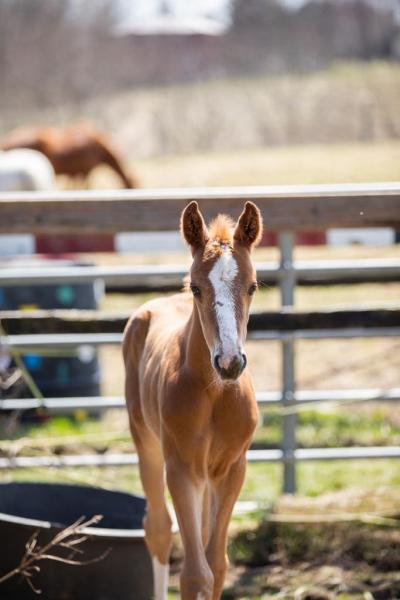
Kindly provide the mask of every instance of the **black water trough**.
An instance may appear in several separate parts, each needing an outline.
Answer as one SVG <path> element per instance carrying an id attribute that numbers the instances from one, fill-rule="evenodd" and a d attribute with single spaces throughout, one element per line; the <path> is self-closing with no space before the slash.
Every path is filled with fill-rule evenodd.
<path id="1" fill-rule="evenodd" d="M 74 566 L 47 560 L 40 561 L 41 572 L 34 575 L 34 584 L 44 592 L 38 597 L 22 577 L 16 576 L 0 585 L 0 599 L 5 600 L 28 600 L 42 598 L 49 600 L 148 600 L 152 597 L 153 585 L 151 561 L 145 545 L 142 521 L 145 510 L 145 499 L 124 493 L 83 486 L 37 483 L 0 483 L 0 577 L 16 567 L 24 553 L 26 543 L 35 531 L 39 531 L 38 541 L 41 546 L 54 537 L 60 530 L 73 523 L 81 516 L 89 518 L 96 514 L 104 515 L 98 525 L 85 529 L 89 539 L 80 546 L 84 553 L 76 557 L 81 560 L 89 560 L 102 555 L 110 549 L 108 555 L 102 560 L 83 566 Z"/>

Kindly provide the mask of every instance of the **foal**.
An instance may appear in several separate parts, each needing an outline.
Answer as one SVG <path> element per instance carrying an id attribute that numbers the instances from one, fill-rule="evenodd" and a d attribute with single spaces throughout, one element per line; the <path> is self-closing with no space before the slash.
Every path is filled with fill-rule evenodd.
<path id="1" fill-rule="evenodd" d="M 144 523 L 146 542 L 153 561 L 156 600 L 163 600 L 167 598 L 168 564 L 171 545 L 171 521 L 164 497 L 165 477 L 174 504 L 184 548 L 184 558 L 181 576 L 181 596 L 183 600 L 216 600 L 220 598 L 227 566 L 226 552 L 228 523 L 245 475 L 245 455 L 257 422 L 258 410 L 243 348 L 251 299 L 257 287 L 256 276 L 250 253 L 261 237 L 262 221 L 258 208 L 248 201 L 236 225 L 227 216 L 219 215 L 207 229 L 196 202 L 191 202 L 181 214 L 181 232 L 192 250 L 193 262 L 190 272 L 190 292 L 147 302 L 132 316 L 125 330 L 123 348 L 126 373 L 126 398 L 131 430 L 139 457 L 140 474 L 148 505 Z"/>

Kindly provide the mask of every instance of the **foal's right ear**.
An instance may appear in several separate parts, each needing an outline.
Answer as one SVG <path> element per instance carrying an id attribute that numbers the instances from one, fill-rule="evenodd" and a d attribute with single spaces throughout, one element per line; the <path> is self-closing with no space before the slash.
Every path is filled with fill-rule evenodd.
<path id="1" fill-rule="evenodd" d="M 181 217 L 181 231 L 182 235 L 186 241 L 191 247 L 193 252 L 200 248 L 203 248 L 206 244 L 209 238 L 208 231 L 203 218 L 196 201 L 192 201 L 183 211 Z"/>

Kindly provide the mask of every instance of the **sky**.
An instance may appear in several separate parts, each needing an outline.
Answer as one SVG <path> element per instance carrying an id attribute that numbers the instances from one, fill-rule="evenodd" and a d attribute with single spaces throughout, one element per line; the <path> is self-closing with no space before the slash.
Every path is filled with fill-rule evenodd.
<path id="1" fill-rule="evenodd" d="M 230 2 L 227 0 L 189 0 L 166 0 L 164 4 L 171 7 L 171 11 L 178 16 L 184 17 L 196 15 L 211 15 L 224 20 L 227 16 Z M 140 20 L 152 16 L 159 11 L 160 7 L 163 3 L 160 0 L 136 0 L 133 2 L 130 0 L 119 0 L 122 12 L 134 19 Z"/>
<path id="2" fill-rule="evenodd" d="M 229 21 L 231 0 L 117 0 L 120 8 L 120 13 L 123 20 L 127 19 L 131 22 L 142 21 L 155 16 L 163 5 L 170 9 L 174 16 L 183 18 L 199 16 L 207 16 L 225 22 Z M 368 0 L 376 6 L 391 8 L 397 7 L 400 20 L 400 0 Z M 278 0 L 284 5 L 291 9 L 297 9 L 310 0 Z"/>
<path id="3" fill-rule="evenodd" d="M 229 20 L 231 0 L 114 0 L 114 6 L 116 6 L 121 19 L 129 19 L 129 21 L 144 21 L 149 18 L 153 17 L 160 12 L 160 7 L 164 6 L 169 7 L 174 16 L 181 17 L 208 16 L 225 22 Z M 396 7 L 400 16 L 400 0 L 367 0 L 376 6 L 390 8 Z M 279 0 L 279 2 L 289 8 L 296 9 L 311 0 Z M 87 2 L 93 2 L 93 0 L 73 0 L 77 8 L 81 11 Z"/>
<path id="4" fill-rule="evenodd" d="M 198 15 L 205 15 L 214 17 L 225 21 L 229 15 L 230 0 L 163 0 L 135 0 L 133 3 L 132 0 L 119 0 L 119 4 L 124 15 L 134 20 L 141 20 L 154 15 L 159 9 L 162 4 L 169 6 L 176 16 L 182 17 L 186 17 Z M 281 0 L 282 3 L 290 7 L 296 8 L 308 0 Z"/>

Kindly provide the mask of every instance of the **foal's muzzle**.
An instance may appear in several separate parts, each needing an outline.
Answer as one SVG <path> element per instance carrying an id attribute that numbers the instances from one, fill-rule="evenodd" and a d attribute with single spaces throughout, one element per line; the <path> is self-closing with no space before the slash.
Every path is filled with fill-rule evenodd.
<path id="1" fill-rule="evenodd" d="M 228 366 L 222 367 L 220 363 L 221 355 L 216 355 L 214 359 L 214 366 L 220 377 L 224 380 L 236 380 L 241 374 L 245 368 L 247 363 L 247 358 L 245 354 L 240 353 L 234 356 L 231 360 Z"/>

